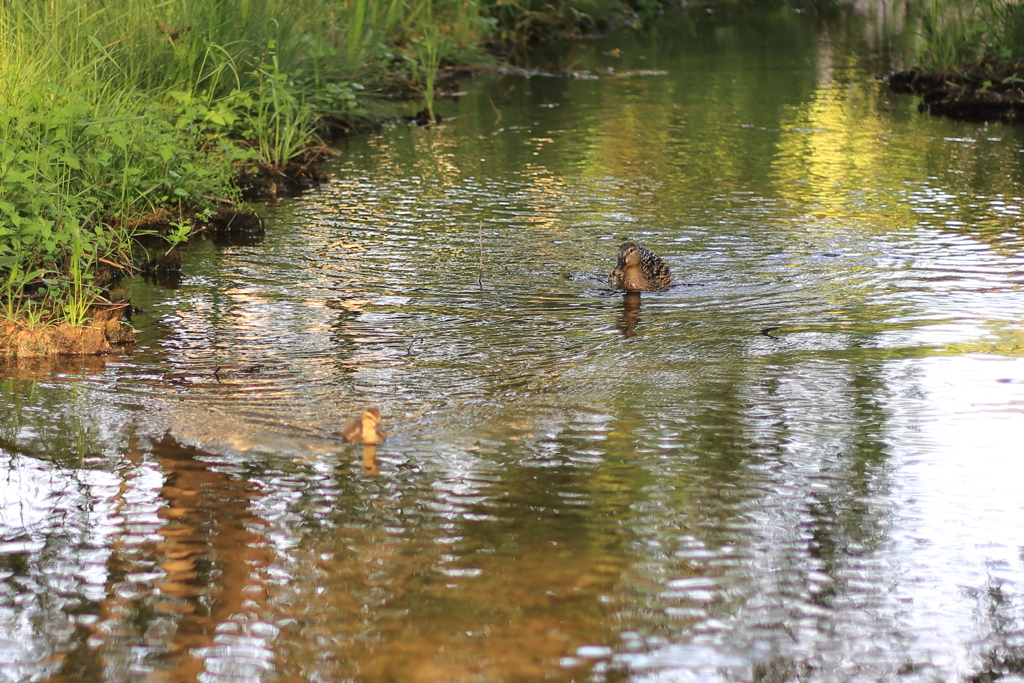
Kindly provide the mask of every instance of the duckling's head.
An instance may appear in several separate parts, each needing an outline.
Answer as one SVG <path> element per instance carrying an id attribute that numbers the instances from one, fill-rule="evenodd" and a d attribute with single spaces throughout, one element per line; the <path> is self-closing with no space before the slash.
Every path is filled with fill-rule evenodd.
<path id="1" fill-rule="evenodd" d="M 369 425 L 375 427 L 381 422 L 381 414 L 379 409 L 375 407 L 370 407 L 365 409 L 362 415 L 362 418 L 364 425 Z"/>
<path id="2" fill-rule="evenodd" d="M 361 423 L 362 432 L 361 439 L 364 444 L 376 443 L 386 440 L 386 435 L 380 427 L 381 417 L 380 411 L 375 407 L 367 407 L 362 414 Z"/>

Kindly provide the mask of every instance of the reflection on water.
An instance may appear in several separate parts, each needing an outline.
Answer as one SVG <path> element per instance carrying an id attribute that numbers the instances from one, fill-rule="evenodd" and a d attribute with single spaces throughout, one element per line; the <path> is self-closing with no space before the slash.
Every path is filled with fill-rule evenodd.
<path id="1" fill-rule="evenodd" d="M 375 476 L 380 474 L 380 467 L 377 461 L 376 448 L 376 444 L 369 443 L 362 446 L 362 461 L 364 474 Z"/>
<path id="2" fill-rule="evenodd" d="M 626 338 L 634 336 L 641 319 L 641 294 L 637 292 L 627 292 L 623 295 L 622 306 L 622 313 L 617 322 L 617 327 Z"/>
<path id="3" fill-rule="evenodd" d="M 0 680 L 715 681 L 980 681 L 1021 674 L 1024 520 L 1018 485 L 1024 378 L 1021 132 L 927 118 L 871 80 L 877 27 L 850 16 L 834 23 L 787 10 L 754 15 L 725 7 L 665 21 L 662 34 L 568 44 L 544 66 L 585 71 L 594 78 L 499 77 L 468 82 L 450 123 L 427 130 L 400 128 L 348 141 L 325 186 L 264 209 L 268 232 L 261 242 L 190 244 L 181 283 L 133 283 L 140 343 L 132 355 L 10 367 L 0 379 Z M 618 243 L 639 239 L 667 259 L 678 284 L 663 292 L 625 295 L 606 288 Z M 344 443 L 345 424 L 368 405 L 381 406 L 389 441 L 361 446 Z"/>

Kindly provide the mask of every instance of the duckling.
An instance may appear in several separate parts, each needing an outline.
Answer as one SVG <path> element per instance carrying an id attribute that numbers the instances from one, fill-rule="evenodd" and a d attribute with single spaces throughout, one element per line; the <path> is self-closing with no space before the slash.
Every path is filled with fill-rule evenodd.
<path id="1" fill-rule="evenodd" d="M 374 444 L 385 441 L 386 434 L 379 427 L 382 415 L 377 407 L 368 407 L 363 411 L 362 415 L 349 421 L 341 431 L 342 438 L 349 443 Z"/>
<path id="2" fill-rule="evenodd" d="M 673 277 L 667 265 L 658 255 L 642 246 L 629 242 L 620 245 L 617 264 L 610 274 L 608 282 L 611 287 L 617 289 L 624 289 L 628 292 L 649 291 L 661 291 L 673 283 Z"/>

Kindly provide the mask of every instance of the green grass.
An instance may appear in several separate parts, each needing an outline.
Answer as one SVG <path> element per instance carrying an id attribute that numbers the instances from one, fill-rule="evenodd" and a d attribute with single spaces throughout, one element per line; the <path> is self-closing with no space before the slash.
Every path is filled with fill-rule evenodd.
<path id="1" fill-rule="evenodd" d="M 918 62 L 929 71 L 944 74 L 954 74 L 984 59 L 997 59 L 1006 60 L 1024 57 L 1024 6 L 1012 0 L 919 0 L 914 6 L 919 22 L 917 53 Z"/>
<path id="2" fill-rule="evenodd" d="M 982 19 L 989 29 L 988 33 L 993 41 L 992 51 L 999 57 L 1005 59 L 1018 58 L 1024 56 L 1024 6 L 1016 2 L 1008 2 L 1004 0 L 980 0 Z"/>
<path id="3" fill-rule="evenodd" d="M 237 163 L 280 168 L 315 142 L 322 118 L 342 119 L 358 115 L 364 82 L 381 82 L 399 64 L 413 63 L 432 109 L 433 78 L 441 61 L 471 59 L 493 24 L 472 0 L 0 0 L 0 255 L 0 316 L 23 324 L 84 323 L 89 306 L 102 292 L 94 280 L 97 263 L 130 265 L 136 218 L 161 206 L 182 212 L 202 210 L 215 197 L 237 200 Z"/>
<path id="4" fill-rule="evenodd" d="M 933 70 L 944 73 L 953 73 L 959 68 L 978 59 L 983 51 L 987 27 L 981 16 L 977 4 L 971 0 L 924 0 L 921 7 L 921 20 L 919 54 L 923 63 Z"/>

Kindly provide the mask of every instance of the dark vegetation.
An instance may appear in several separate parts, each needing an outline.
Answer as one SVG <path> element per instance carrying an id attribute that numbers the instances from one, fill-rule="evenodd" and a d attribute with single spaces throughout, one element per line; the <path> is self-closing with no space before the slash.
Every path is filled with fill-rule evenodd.
<path id="1" fill-rule="evenodd" d="M 896 92 L 921 95 L 920 109 L 938 115 L 967 120 L 1016 122 L 1024 120 L 1024 6 L 1012 0 L 926 0 L 919 5 L 912 5 L 912 23 L 918 27 L 917 66 L 908 70 L 892 74 L 889 80 L 891 89 Z"/>

